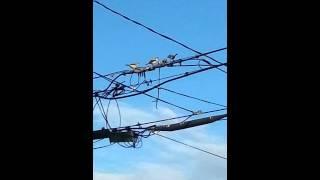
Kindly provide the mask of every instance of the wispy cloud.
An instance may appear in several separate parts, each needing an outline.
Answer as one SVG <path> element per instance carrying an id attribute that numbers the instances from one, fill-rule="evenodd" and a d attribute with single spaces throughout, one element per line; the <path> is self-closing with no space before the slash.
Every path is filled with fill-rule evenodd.
<path id="1" fill-rule="evenodd" d="M 174 112 L 170 108 L 163 106 L 161 106 L 156 109 L 157 108 L 152 107 L 141 109 L 137 107 L 133 107 L 133 106 L 126 103 L 119 103 L 119 104 L 122 123 L 121 124 L 123 126 L 135 124 L 139 122 L 140 123 L 153 121 L 161 119 L 170 118 L 179 116 L 179 114 Z M 116 127 L 120 125 L 120 119 L 120 118 L 118 110 L 117 105 L 113 102 L 112 104 L 111 102 L 108 111 L 108 120 L 111 125 L 112 126 Z M 98 107 L 96 107 L 93 113 L 94 124 L 97 125 L 104 126 L 105 123 L 100 111 Z M 107 113 L 107 109 L 108 103 L 103 103 L 104 108 Z"/>

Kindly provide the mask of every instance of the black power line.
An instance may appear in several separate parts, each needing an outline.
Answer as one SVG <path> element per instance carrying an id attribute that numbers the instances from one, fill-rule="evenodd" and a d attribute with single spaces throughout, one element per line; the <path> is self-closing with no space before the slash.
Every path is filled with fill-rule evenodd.
<path id="1" fill-rule="evenodd" d="M 110 144 L 98 147 L 94 147 L 93 149 L 99 149 L 103 148 L 108 147 L 114 144 L 113 142 L 112 144 Z"/>
<path id="2" fill-rule="evenodd" d="M 128 17 L 122 14 L 111 9 L 105 5 L 97 1 L 93 1 L 98 4 L 104 8 L 130 21 L 156 34 L 161 36 L 162 37 L 178 44 L 184 47 L 185 48 L 190 50 L 199 54 L 201 54 L 202 53 L 198 51 L 178 41 L 172 38 L 158 32 L 149 27 L 146 26 Z M 220 64 L 222 64 L 222 63 L 218 61 L 207 55 L 204 55 L 208 58 Z M 227 72 L 220 68 L 216 68 L 225 73 Z"/>
<path id="3" fill-rule="evenodd" d="M 103 118 L 105 119 L 106 125 L 107 126 L 111 129 L 111 127 L 108 121 L 107 116 L 105 113 L 102 102 L 101 103 L 101 98 L 97 97 L 99 98 L 96 97 L 95 98 L 97 102 L 97 104 L 99 108 Z M 100 101 L 100 105 L 99 103 Z"/>
<path id="4" fill-rule="evenodd" d="M 198 150 L 209 154 L 214 156 L 217 157 L 227 160 L 227 158 L 220 155 L 215 154 L 205 150 L 195 147 L 179 141 L 165 136 L 157 133 L 154 134 L 159 136 L 170 140 L 184 145 Z"/>
<path id="5" fill-rule="evenodd" d="M 209 113 L 221 111 L 226 110 L 226 108 L 222 109 L 214 110 L 203 112 L 200 114 L 193 114 L 192 112 L 192 114 L 176 117 L 170 118 L 154 121 L 143 123 L 139 123 L 135 125 L 133 125 L 122 127 L 118 127 L 118 129 L 123 128 L 125 128 L 130 127 L 132 129 L 146 129 L 144 128 L 132 128 L 132 127 L 137 126 L 139 126 L 149 124 L 153 124 L 155 123 L 167 121 L 177 119 L 183 118 L 191 116 L 195 116 Z"/>
<path id="6" fill-rule="evenodd" d="M 211 104 L 217 105 L 220 106 L 225 107 L 227 106 L 216 103 L 211 102 L 198 98 L 187 95 L 180 93 L 179 93 L 175 91 L 160 87 L 159 89 L 162 89 L 176 94 L 190 98 L 198 100 L 204 102 Z"/>
<path id="7" fill-rule="evenodd" d="M 198 70 L 197 70 L 190 72 L 184 74 L 184 75 L 173 78 L 165 81 L 152 87 L 153 88 L 146 89 L 142 91 L 137 91 L 139 90 L 134 89 L 131 87 L 123 84 L 116 81 L 115 82 L 116 78 L 111 80 L 111 79 L 99 74 L 95 72 L 94 73 L 107 80 L 110 81 L 110 85 L 104 90 L 99 92 L 99 93 L 101 92 L 107 91 L 107 90 L 111 85 L 111 84 L 115 83 L 120 84 L 128 88 L 132 89 L 136 92 L 137 92 L 136 94 L 132 94 L 123 96 L 119 96 L 110 98 L 97 95 L 98 93 L 98 92 L 95 92 L 94 95 L 105 99 L 118 99 L 125 98 L 142 94 L 146 94 L 146 92 L 147 92 L 154 89 L 159 87 L 162 85 L 175 80 L 189 76 L 195 74 L 212 69 L 220 66 L 222 65 L 213 65 L 210 67 L 205 68 Z"/>
<path id="8" fill-rule="evenodd" d="M 96 143 L 104 139 L 99 139 L 95 141 L 92 143 Z"/>
<path id="9" fill-rule="evenodd" d="M 117 99 L 115 99 L 118 111 L 120 123 L 119 127 L 120 125 L 121 127 L 121 114 L 119 106 Z"/>
<path id="10" fill-rule="evenodd" d="M 177 63 L 180 63 L 191 60 L 200 60 L 198 59 L 200 56 L 204 56 L 210 54 L 215 53 L 219 51 L 226 50 L 226 48 L 221 48 L 219 49 L 213 50 L 208 52 L 196 55 L 190 57 L 182 58 L 175 60 L 172 63 L 171 61 L 171 65 L 173 65 Z M 129 71 L 130 70 L 123 70 L 125 71 L 120 71 L 119 70 L 120 74 L 117 72 L 118 75 L 117 75 L 109 85 L 108 87 L 103 90 L 97 91 L 94 90 L 94 94 L 107 91 L 108 93 L 108 90 L 113 83 L 113 81 L 117 79 L 121 76 L 124 76 L 128 74 L 131 74 L 138 73 L 133 70 Z M 213 68 L 217 68 L 220 66 L 228 64 L 226 63 L 225 63 L 217 65 L 213 65 L 205 60 L 201 59 L 199 59 L 203 61 L 204 61 Z M 200 70 L 187 72 L 184 74 L 189 74 L 189 75 L 203 71 L 203 69 Z M 160 68 L 165 67 L 170 65 L 168 64 L 164 64 L 164 65 L 156 67 L 153 67 L 155 68 L 151 70 L 153 70 L 157 68 Z M 97 77 L 94 78 L 104 78 L 108 76 L 109 75 L 100 75 Z M 205 70 L 209 70 L 207 69 L 205 68 Z M 130 77 L 130 81 L 131 82 L 131 79 Z M 97 72 L 96 74 L 98 75 Z M 111 74 L 113 74 L 112 72 Z M 185 77 L 184 75 L 183 77 Z M 130 85 L 132 84 L 130 83 Z"/>
<path id="11" fill-rule="evenodd" d="M 114 82 L 122 85 L 128 88 L 132 89 L 140 94 L 143 94 L 152 98 L 156 100 L 158 100 L 165 103 L 176 107 L 182 109 L 186 111 L 193 112 L 193 111 L 180 106 L 174 104 L 169 102 L 153 96 L 148 94 L 147 93 L 143 91 L 139 91 L 132 88 L 131 87 L 119 82 L 115 81 L 114 79 L 112 80 L 99 74 L 95 72 L 94 73 L 96 74 L 100 76 L 101 76 L 107 80 L 111 82 L 111 84 Z M 118 98 L 107 98 L 98 96 L 98 97 L 106 99 L 120 99 Z M 130 96 L 129 94 L 128 96 Z"/>

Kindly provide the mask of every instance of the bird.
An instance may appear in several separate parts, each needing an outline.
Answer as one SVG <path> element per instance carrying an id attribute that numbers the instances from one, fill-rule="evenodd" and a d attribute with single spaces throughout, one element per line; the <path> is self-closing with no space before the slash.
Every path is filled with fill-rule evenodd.
<path id="1" fill-rule="evenodd" d="M 125 89 L 124 85 L 116 84 L 115 89 L 114 87 L 113 97 L 120 95 L 123 93 L 124 93 Z"/>
<path id="2" fill-rule="evenodd" d="M 126 64 L 126 66 L 128 66 L 133 70 L 137 69 L 138 67 L 138 63 L 133 63 L 129 64 Z"/>
<path id="3" fill-rule="evenodd" d="M 159 62 L 159 58 L 157 56 L 156 58 L 152 58 L 146 65 L 150 64 L 151 65 L 157 64 Z"/>
<path id="4" fill-rule="evenodd" d="M 172 60 L 175 59 L 175 56 L 176 58 L 177 54 L 173 55 L 171 53 L 170 56 L 169 54 L 167 58 L 172 59 Z"/>

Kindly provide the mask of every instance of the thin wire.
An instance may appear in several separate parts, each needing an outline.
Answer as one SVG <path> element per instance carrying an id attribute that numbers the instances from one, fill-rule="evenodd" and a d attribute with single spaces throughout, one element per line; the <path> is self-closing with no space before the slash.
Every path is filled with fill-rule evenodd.
<path id="1" fill-rule="evenodd" d="M 94 150 L 97 149 L 103 148 L 113 145 L 114 143 L 111 144 L 102 146 L 94 148 L 93 147 Z"/>
<path id="2" fill-rule="evenodd" d="M 110 99 L 108 103 L 106 115 L 108 116 L 109 107 L 111 102 L 111 101 Z M 111 127 L 109 123 L 108 122 L 107 120 L 107 125 L 108 123 L 110 130 L 111 128 Z"/>
<path id="3" fill-rule="evenodd" d="M 111 9 L 105 5 L 97 1 L 93 1 L 108 10 L 134 23 L 145 28 L 146 29 L 156 34 L 161 36 L 162 37 L 178 44 L 190 50 L 199 54 L 201 54 L 202 53 L 198 51 L 193 49 L 190 47 L 178 41 L 173 39 L 174 38 L 169 37 L 154 30 L 153 29 L 142 24 L 124 15 Z M 218 61 L 207 55 L 204 55 L 207 57 L 216 62 L 220 64 L 222 64 L 222 63 Z M 216 68 L 225 73 L 227 72 L 219 68 Z"/>
<path id="4" fill-rule="evenodd" d="M 95 143 L 96 143 L 104 139 L 99 139 L 99 140 L 92 142 Z"/>
<path id="5" fill-rule="evenodd" d="M 160 84 L 160 67 L 158 70 L 158 85 Z M 159 86 L 157 89 L 157 98 L 159 98 L 159 92 L 160 94 Z M 156 107 L 157 109 L 158 100 L 156 100 Z"/>
<path id="6" fill-rule="evenodd" d="M 176 60 L 175 59 L 175 63 L 179 63 L 191 60 L 197 60 L 200 56 L 204 56 L 210 54 L 215 53 L 219 51 L 225 50 L 228 48 L 221 48 L 219 49 L 213 50 L 208 52 L 196 55 L 189 57 L 183 58 Z M 132 70 L 130 71 L 126 70 L 128 71 L 124 71 L 120 74 L 116 76 L 113 80 L 115 80 L 121 76 L 128 74 L 132 74 L 137 73 Z M 228 63 L 223 63 L 219 65 L 212 65 L 211 63 L 207 62 L 206 63 L 211 65 L 215 67 L 213 68 L 217 68 L 222 65 L 226 65 Z M 95 78 L 107 78 L 106 75 L 100 75 L 95 72 L 94 73 L 100 76 Z M 96 91 L 95 93 L 100 93 L 98 92 L 106 91 L 110 87 L 112 83 L 104 90 L 100 91 Z M 166 66 L 160 66 L 155 68 L 161 68 Z M 205 61 L 202 59 L 201 59 L 201 60 Z M 169 65 L 165 65 L 167 66 Z"/>
<path id="7" fill-rule="evenodd" d="M 175 91 L 164 88 L 163 89 L 162 87 L 158 89 L 162 89 L 176 94 L 190 98 L 198 100 L 204 102 L 211 104 L 218 105 L 218 106 L 227 107 L 227 106 L 216 103 L 211 102 L 198 98 L 190 96 L 185 94 L 179 93 Z"/>
<path id="8" fill-rule="evenodd" d="M 180 123 L 184 122 L 193 116 L 194 115 L 189 115 L 187 118 L 180 122 Z"/>
<path id="9" fill-rule="evenodd" d="M 165 103 L 176 107 L 186 111 L 193 112 L 192 110 L 179 106 L 164 100 L 159 98 L 157 98 L 153 96 L 146 93 L 142 93 L 144 94 L 145 94 L 145 95 L 160 101 Z"/>
<path id="10" fill-rule="evenodd" d="M 151 83 L 157 80 L 162 80 L 174 77 L 183 75 L 187 73 L 194 72 L 192 71 L 189 71 L 182 73 L 169 76 L 158 79 L 150 79 L 150 80 L 135 84 L 132 85 L 130 82 L 130 85 L 139 87 L 140 85 L 145 84 L 149 84 L 147 83 L 153 84 Z M 182 66 L 198 66 L 198 65 L 180 65 Z M 179 65 L 174 65 L 171 67 L 176 67 L 181 66 Z M 210 65 L 199 65 L 201 66 L 212 66 Z M 124 93 L 121 95 L 127 94 L 129 93 Z M 130 93 L 133 92 L 132 90 Z"/>
<path id="11" fill-rule="evenodd" d="M 111 127 L 108 121 L 108 116 L 105 112 L 101 99 L 102 98 L 99 98 L 100 104 L 98 104 L 98 106 L 102 114 L 102 115 L 104 118 L 106 122 L 106 124 L 111 130 Z M 109 102 L 110 104 L 110 99 Z"/>
<path id="12" fill-rule="evenodd" d="M 187 61 L 197 60 L 198 61 L 203 61 L 207 63 L 208 64 L 202 64 L 199 66 L 211 66 L 213 65 L 204 59 L 200 59 L 195 57 L 203 56 L 220 51 L 225 50 L 226 50 L 226 48 L 222 48 L 220 49 L 214 50 L 206 53 L 202 53 L 204 54 L 194 56 L 181 59 L 180 60 L 184 62 Z M 103 75 L 95 77 L 93 78 L 95 79 L 109 76 L 111 74 L 122 73 L 119 75 L 131 74 L 131 76 L 134 74 L 134 71 L 124 70 L 122 71 L 120 71 L 112 73 L 106 74 L 108 75 Z M 172 67 L 185 66 L 189 66 L 187 65 L 171 65 L 169 66 L 163 66 L 166 67 Z M 161 78 L 161 80 L 164 79 L 166 79 L 166 76 L 165 78 Z M 131 77 L 130 77 L 130 79 L 133 78 Z M 160 67 L 155 67 L 158 68 Z M 131 84 L 130 82 L 130 86 Z M 133 86 L 135 86 L 134 84 Z M 131 82 L 131 80 L 130 81 Z"/>
<path id="13" fill-rule="evenodd" d="M 199 66 L 197 67 L 206 66 L 212 66 L 210 65 L 193 65 L 189 64 L 191 65 L 174 65 L 170 67 L 183 67 L 186 66 L 184 67 L 191 66 Z"/>
<path id="14" fill-rule="evenodd" d="M 159 136 L 173 141 L 184 145 L 198 150 L 209 154 L 214 156 L 217 157 L 227 160 L 227 158 L 220 155 L 215 154 L 205 150 L 189 145 L 179 141 L 165 136 L 157 133 L 154 134 Z"/>
<path id="15" fill-rule="evenodd" d="M 120 110 L 117 99 L 115 99 L 118 111 L 119 114 L 120 124 L 119 126 L 121 126 L 121 114 Z"/>
<path id="16" fill-rule="evenodd" d="M 106 122 L 107 127 L 108 126 L 108 122 L 104 113 L 104 112 L 100 106 L 99 101 L 101 100 L 98 96 L 98 101 L 96 96 L 95 98 L 98 104 L 98 107 L 103 118 Z"/>
<path id="17" fill-rule="evenodd" d="M 193 111 L 182 107 L 169 102 L 153 96 L 148 94 L 145 92 L 136 90 L 132 88 L 131 87 L 126 85 L 122 83 L 120 83 L 114 80 L 110 80 L 110 79 L 106 77 L 102 77 L 108 80 L 109 81 L 111 81 L 111 83 L 115 82 L 129 88 L 134 90 L 135 91 L 136 91 L 141 94 L 143 94 L 150 97 L 165 103 L 176 107 L 182 109 L 186 111 L 193 112 Z M 118 98 L 104 98 L 106 99 L 120 99 Z M 99 75 L 99 74 L 95 72 L 95 73 Z M 103 98 L 105 97 L 101 97 Z"/>
<path id="18" fill-rule="evenodd" d="M 108 121 L 107 116 L 104 111 L 104 109 L 100 98 L 97 100 L 96 96 L 95 98 L 98 104 L 98 106 L 99 108 L 103 118 L 105 119 L 106 125 L 108 127 L 111 129 L 111 127 Z M 100 101 L 100 105 L 99 103 Z M 109 101 L 110 103 L 110 100 Z"/>
<path id="19" fill-rule="evenodd" d="M 151 79 L 148 81 L 146 81 L 139 84 L 135 84 L 132 86 L 138 86 L 139 85 L 140 86 L 142 84 L 152 83 L 154 81 L 159 80 L 157 79 Z M 165 77 L 161 78 L 160 79 L 161 80 L 162 80 L 174 77 L 183 75 L 187 72 L 178 74 Z M 193 71 L 188 71 L 191 72 Z"/>
<path id="20" fill-rule="evenodd" d="M 159 86 L 175 80 L 182 78 L 198 73 L 209 70 L 215 68 L 222 65 L 213 65 L 213 66 L 206 68 L 190 72 L 191 73 L 184 73 L 186 74 L 175 78 L 170 79 L 152 87 L 153 88 L 146 89 L 142 91 L 140 91 L 136 90 L 131 87 L 118 82 L 114 79 L 110 80 L 112 79 L 103 76 L 98 73 L 94 72 L 95 74 L 99 75 L 103 78 L 111 82 L 109 83 L 111 84 L 115 82 L 129 88 L 134 90 L 135 91 L 139 93 L 133 94 L 122 96 L 114 97 L 110 98 L 101 96 L 98 95 L 98 96 L 103 98 L 106 99 L 118 99 L 125 98 L 142 94 L 147 94 L 145 93 L 158 87 L 160 87 Z M 98 94 L 96 93 L 94 96 Z M 103 92 L 102 90 L 101 92 Z"/>
<path id="21" fill-rule="evenodd" d="M 115 74 L 119 73 L 123 73 L 127 71 L 128 70 L 121 70 L 123 71 L 119 71 L 111 73 L 104 75 L 105 76 L 113 76 Z M 99 76 L 97 77 L 93 77 L 93 79 L 101 78 Z"/>
<path id="22" fill-rule="evenodd" d="M 195 116 L 205 114 L 214 112 L 226 110 L 226 108 L 221 109 L 215 110 L 214 110 L 203 112 L 200 114 L 193 114 L 192 112 L 192 114 L 176 117 L 170 118 L 154 121 L 144 123 L 140 123 L 136 125 L 132 125 L 128 127 L 130 127 L 143 125 L 156 123 L 161 122 L 167 121 L 171 120 L 178 119 L 190 116 L 192 116 L 190 115 Z M 120 128 L 127 128 L 125 127 L 117 127 Z"/>
<path id="23" fill-rule="evenodd" d="M 97 100 L 94 106 L 93 105 L 93 110 L 94 110 L 96 106 L 98 103 L 98 102 Z"/>

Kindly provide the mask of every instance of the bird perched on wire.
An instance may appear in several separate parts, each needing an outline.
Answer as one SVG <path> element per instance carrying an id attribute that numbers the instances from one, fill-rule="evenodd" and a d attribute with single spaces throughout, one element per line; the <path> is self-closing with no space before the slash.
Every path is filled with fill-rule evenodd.
<path id="1" fill-rule="evenodd" d="M 148 64 L 153 65 L 158 64 L 159 60 L 159 59 L 157 56 L 156 58 L 152 58 L 146 65 L 150 65 Z"/>
<path id="2" fill-rule="evenodd" d="M 140 63 L 132 63 L 130 64 L 126 64 L 126 66 L 128 66 L 133 70 L 137 69 L 138 68 L 138 64 Z"/>
<path id="3" fill-rule="evenodd" d="M 167 58 L 174 60 L 177 55 L 177 54 L 174 55 L 170 54 L 170 56 L 169 54 Z"/>

